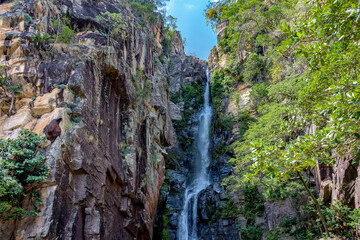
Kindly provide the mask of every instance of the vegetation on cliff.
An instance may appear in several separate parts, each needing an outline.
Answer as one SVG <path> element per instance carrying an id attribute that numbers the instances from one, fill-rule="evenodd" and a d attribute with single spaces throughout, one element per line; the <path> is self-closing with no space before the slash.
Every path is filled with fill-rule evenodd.
<path id="1" fill-rule="evenodd" d="M 41 202 L 38 182 L 42 182 L 48 175 L 49 171 L 48 167 L 44 164 L 45 157 L 38 152 L 42 143 L 46 142 L 46 139 L 38 136 L 38 135 L 27 130 L 21 130 L 18 137 L 16 139 L 0 140 L 0 217 L 1 221 L 13 220 L 17 218 L 20 218 L 25 215 L 36 216 L 39 212 L 38 204 L 42 203 Z M 23 203 L 26 200 L 28 204 Z"/>
<path id="2" fill-rule="evenodd" d="M 360 117 L 360 99 L 358 70 L 359 66 L 359 4 L 356 0 L 333 1 L 309 1 L 295 0 L 261 1 L 256 0 L 242 1 L 233 1 L 225 0 L 209 4 L 206 14 L 207 19 L 214 25 L 221 22 L 226 24 L 223 37 L 219 43 L 219 53 L 230 57 L 226 68 L 219 68 L 213 72 L 213 97 L 215 101 L 214 107 L 222 111 L 216 101 L 233 94 L 233 90 L 239 82 L 246 82 L 252 86 L 250 96 L 252 103 L 250 111 L 251 117 L 244 118 L 240 114 L 241 126 L 239 139 L 234 145 L 235 156 L 232 160 L 236 174 L 227 179 L 227 183 L 236 188 L 242 188 L 247 181 L 255 182 L 264 189 L 268 195 L 278 191 L 285 193 L 282 189 L 292 183 L 304 193 L 304 188 L 312 200 L 315 211 L 313 216 L 322 222 L 320 231 L 304 224 L 305 232 L 300 239 L 311 238 L 324 232 L 327 236 L 331 234 L 349 237 L 356 237 L 356 227 L 359 223 L 359 209 L 351 210 L 346 206 L 347 202 L 322 205 L 312 188 L 311 180 L 312 170 L 321 165 L 333 166 L 339 158 L 350 157 L 353 165 L 359 163 Z M 352 217 L 339 219 L 342 211 L 346 211 Z M 345 232 L 339 229 L 340 225 L 350 226 Z M 284 198 L 291 195 L 292 190 L 279 197 Z M 237 71 L 231 71 L 232 66 L 237 66 Z"/>

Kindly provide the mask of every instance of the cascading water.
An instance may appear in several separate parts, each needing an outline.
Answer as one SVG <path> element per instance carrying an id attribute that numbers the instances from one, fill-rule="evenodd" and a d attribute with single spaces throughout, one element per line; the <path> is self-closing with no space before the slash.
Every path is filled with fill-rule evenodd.
<path id="1" fill-rule="evenodd" d="M 195 141 L 195 145 L 194 170 L 192 179 L 186 188 L 184 198 L 184 207 L 179 219 L 178 240 L 197 240 L 197 214 L 198 194 L 210 184 L 208 170 L 211 158 L 210 155 L 210 130 L 212 114 L 212 108 L 210 104 L 210 94 L 209 85 L 210 77 L 207 69 L 207 81 L 204 96 L 204 106 L 199 115 L 199 121 L 198 132 Z"/>

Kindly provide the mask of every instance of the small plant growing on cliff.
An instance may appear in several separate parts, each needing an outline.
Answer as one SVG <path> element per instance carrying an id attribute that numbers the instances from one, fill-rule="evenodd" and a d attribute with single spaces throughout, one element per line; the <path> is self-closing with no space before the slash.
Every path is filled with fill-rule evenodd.
<path id="1" fill-rule="evenodd" d="M 16 139 L 0 140 L 0 220 L 5 221 L 20 218 L 23 216 L 36 216 L 40 211 L 37 206 L 41 202 L 40 197 L 40 192 L 36 189 L 36 185 L 46 179 L 49 173 L 48 167 L 44 163 L 46 158 L 37 152 L 42 143 L 46 142 L 46 139 L 38 136 L 38 135 L 27 130 L 21 130 L 18 137 Z M 25 199 L 29 199 L 31 203 L 31 208 L 23 208 L 23 202 Z"/>
<path id="2" fill-rule="evenodd" d="M 24 22 L 26 27 L 30 26 L 33 22 L 33 19 L 29 14 L 25 13 L 24 17 L 25 21 L 26 22 Z"/>
<path id="3" fill-rule="evenodd" d="M 70 19 L 66 16 L 64 12 L 60 12 L 62 16 L 57 19 L 53 20 L 52 24 L 50 26 L 53 30 L 55 33 L 55 35 L 53 36 L 56 42 L 63 43 L 67 43 L 67 44 L 71 43 L 71 42 L 75 36 L 76 35 L 74 31 L 69 27 L 71 23 Z"/>
<path id="4" fill-rule="evenodd" d="M 9 78 L 7 77 L 6 72 L 3 66 L 1 64 L 0 67 L 0 88 L 1 86 L 4 90 L 6 95 L 10 95 L 11 97 L 11 104 L 8 111 L 8 116 L 10 116 L 12 111 L 15 99 L 15 95 L 20 94 L 22 90 L 22 86 L 20 85 L 16 85 L 12 84 Z"/>
<path id="5" fill-rule="evenodd" d="M 42 34 L 39 32 L 38 31 L 36 35 L 32 37 L 32 41 L 34 42 L 37 47 L 43 50 L 47 50 L 48 45 L 49 43 L 53 43 L 55 40 L 47 33 Z"/>
<path id="6" fill-rule="evenodd" d="M 75 35 L 74 31 L 67 26 L 63 24 L 57 20 L 55 20 L 52 26 L 57 31 L 56 38 L 56 42 L 65 43 L 69 44 L 74 37 Z"/>
<path id="7" fill-rule="evenodd" d="M 101 13 L 100 15 L 96 16 L 97 21 L 99 21 L 101 23 L 108 25 L 108 33 L 111 37 L 115 38 L 116 36 L 120 35 L 122 39 L 125 39 L 126 37 L 125 24 L 124 25 L 123 15 L 120 13 L 111 13 L 107 11 L 108 12 Z"/>
<path id="8" fill-rule="evenodd" d="M 139 2 L 135 1 L 131 1 L 130 4 L 133 14 L 141 18 L 145 23 L 149 23 L 154 24 L 156 21 L 156 17 L 154 13 L 156 10 L 156 3 L 152 1 L 143 1 Z"/>

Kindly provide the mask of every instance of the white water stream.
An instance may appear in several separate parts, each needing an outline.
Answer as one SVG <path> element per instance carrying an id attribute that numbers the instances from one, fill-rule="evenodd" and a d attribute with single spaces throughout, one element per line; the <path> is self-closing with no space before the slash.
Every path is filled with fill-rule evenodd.
<path id="1" fill-rule="evenodd" d="M 210 104 L 210 94 L 209 85 L 210 77 L 207 69 L 207 81 L 204 96 L 204 106 L 199 115 L 199 120 L 198 133 L 196 134 L 195 145 L 194 167 L 194 171 L 193 178 L 189 185 L 186 188 L 184 198 L 184 207 L 179 218 L 178 240 L 197 240 L 197 216 L 198 194 L 210 184 L 208 170 L 211 158 L 210 155 L 210 133 L 212 113 L 212 108 Z"/>

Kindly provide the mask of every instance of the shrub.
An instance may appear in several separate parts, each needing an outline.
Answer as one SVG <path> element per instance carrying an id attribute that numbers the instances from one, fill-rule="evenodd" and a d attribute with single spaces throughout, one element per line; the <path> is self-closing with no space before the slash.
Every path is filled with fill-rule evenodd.
<path id="1" fill-rule="evenodd" d="M 62 17 L 61 20 L 62 21 L 56 20 L 51 24 L 51 26 L 55 31 L 56 33 L 55 38 L 56 42 L 66 43 L 68 44 L 72 41 L 76 34 L 75 33 L 67 24 L 70 24 L 70 20 L 68 18 L 64 17 Z"/>
<path id="2" fill-rule="evenodd" d="M 109 25 L 109 31 L 111 31 L 111 37 L 115 38 L 116 36 L 120 34 L 121 38 L 124 39 L 126 38 L 125 27 L 125 25 L 123 19 L 123 15 L 120 13 L 111 13 L 107 11 L 107 12 L 102 13 L 96 17 L 97 20 L 106 24 Z"/>
<path id="3" fill-rule="evenodd" d="M 0 214 L 0 218 L 4 221 L 19 218 L 25 215 L 35 216 L 41 211 L 37 208 L 37 204 L 41 203 L 40 193 L 34 184 L 42 182 L 48 176 L 49 170 L 44 163 L 46 158 L 37 152 L 42 142 L 46 142 L 46 139 L 38 136 L 38 135 L 27 130 L 21 130 L 18 137 L 16 139 L 0 140 Z M 27 197 L 31 200 L 32 209 L 26 209 L 22 208 L 22 201 Z"/>
<path id="4" fill-rule="evenodd" d="M 262 230 L 259 224 L 253 225 L 254 224 L 250 224 L 245 227 L 247 228 L 240 227 L 240 229 L 239 229 L 241 233 L 241 238 L 245 240 L 261 240 L 262 238 Z"/>
<path id="5" fill-rule="evenodd" d="M 170 99 L 172 102 L 176 104 L 177 103 L 181 102 L 182 101 L 182 97 L 181 92 L 180 90 L 176 92 L 172 94 L 171 93 Z"/>
<path id="6" fill-rule="evenodd" d="M 249 129 L 250 124 L 255 121 L 255 119 L 251 117 L 250 112 L 247 110 L 243 110 L 245 111 L 240 112 L 237 117 L 238 119 L 237 118 L 239 125 L 239 141 L 243 141 L 244 140 L 244 136 L 245 132 Z"/>
<path id="7" fill-rule="evenodd" d="M 219 118 L 215 123 L 216 130 L 217 129 L 221 129 L 222 132 L 231 132 L 232 128 L 233 130 L 234 122 L 231 115 L 224 115 L 226 116 L 219 117 Z"/>
<path id="8" fill-rule="evenodd" d="M 341 201 L 336 201 L 328 207 L 324 205 L 323 201 L 319 198 L 319 203 L 321 206 L 321 210 L 326 220 L 329 231 L 337 235 L 343 236 L 348 239 L 355 239 L 356 233 L 356 227 L 358 227 L 360 223 L 360 209 L 351 209 L 346 205 L 340 202 Z M 320 219 L 315 208 L 314 203 L 310 198 L 309 204 L 305 208 L 306 212 L 315 218 L 319 228 L 321 223 Z"/>
<path id="9" fill-rule="evenodd" d="M 255 84 L 251 87 L 251 91 L 249 96 L 251 100 L 252 100 L 255 105 L 257 105 L 263 101 L 267 101 L 268 95 L 268 91 L 267 87 L 265 83 L 260 83 L 262 84 Z"/>
<path id="10" fill-rule="evenodd" d="M 36 35 L 32 37 L 32 40 L 38 47 L 44 49 L 42 50 L 46 50 L 49 43 L 53 43 L 54 41 L 54 39 L 47 33 L 42 34 L 39 32 L 38 31 Z"/>
<path id="11" fill-rule="evenodd" d="M 169 56 L 171 54 L 172 46 L 170 36 L 169 38 L 168 34 L 165 34 L 165 35 L 161 43 L 163 51 L 162 56 L 163 56 L 162 58 L 165 56 Z M 165 60 L 161 59 L 159 60 L 163 63 L 164 61 Z"/>
<path id="12" fill-rule="evenodd" d="M 242 214 L 243 214 L 245 218 L 250 220 L 254 219 L 255 215 L 260 216 L 264 215 L 263 214 L 264 208 L 263 198 L 262 200 L 262 195 L 259 193 L 258 188 L 256 185 L 251 184 L 246 186 L 245 186 L 243 190 L 243 194 L 245 198 L 245 202 L 241 207 Z"/>
<path id="13" fill-rule="evenodd" d="M 212 75 L 211 94 L 212 103 L 215 110 L 221 110 L 219 109 L 222 104 L 222 99 L 224 99 L 226 97 L 225 92 L 225 88 L 223 82 L 224 77 L 224 73 L 219 70 L 215 70 Z"/>
<path id="14" fill-rule="evenodd" d="M 142 3 L 134 2 L 130 2 L 130 5 L 134 14 L 141 18 L 147 23 L 154 23 L 156 19 L 154 12 L 156 8 L 156 6 L 155 4 L 150 2 L 148 3 Z"/>
<path id="15" fill-rule="evenodd" d="M 26 27 L 31 25 L 33 23 L 33 19 L 30 15 L 26 13 L 24 16 L 25 21 L 24 22 Z"/>
<path id="16" fill-rule="evenodd" d="M 247 59 L 244 65 L 244 70 L 243 74 L 245 82 L 250 82 L 255 81 L 260 82 L 262 79 L 262 71 L 264 67 L 263 57 L 256 53 L 251 53 Z"/>

